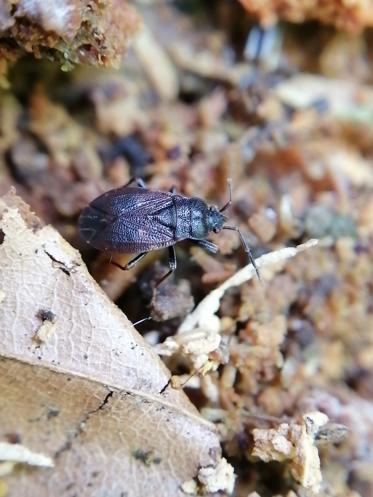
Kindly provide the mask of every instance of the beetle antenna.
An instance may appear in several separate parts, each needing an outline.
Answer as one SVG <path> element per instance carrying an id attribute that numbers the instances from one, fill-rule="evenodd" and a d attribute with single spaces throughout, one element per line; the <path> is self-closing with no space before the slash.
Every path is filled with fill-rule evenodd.
<path id="1" fill-rule="evenodd" d="M 149 316 L 147 317 L 135 322 L 134 324 L 133 322 L 133 326 L 137 326 L 137 325 L 149 320 L 153 319 L 151 318 L 153 317 Z"/>
<path id="2" fill-rule="evenodd" d="M 221 208 L 219 210 L 220 213 L 224 212 L 232 203 L 232 179 L 230 178 L 227 179 L 228 189 L 228 200 L 226 204 Z"/>
<path id="3" fill-rule="evenodd" d="M 234 226 L 223 226 L 223 230 L 224 229 L 235 231 L 238 233 L 245 252 L 246 252 L 249 258 L 249 260 L 253 266 L 258 278 L 260 282 L 261 280 L 259 270 L 256 264 L 255 259 L 252 254 L 251 250 L 247 242 L 239 228 Z"/>

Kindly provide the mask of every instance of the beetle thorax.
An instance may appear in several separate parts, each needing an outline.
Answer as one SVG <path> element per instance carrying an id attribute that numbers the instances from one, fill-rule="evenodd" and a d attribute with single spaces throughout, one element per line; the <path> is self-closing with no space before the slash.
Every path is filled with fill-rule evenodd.
<path id="1" fill-rule="evenodd" d="M 191 198 L 187 198 L 180 196 L 173 196 L 177 214 L 176 219 L 175 240 L 190 239 L 201 240 L 206 238 L 211 231 L 220 231 L 225 221 L 225 217 L 221 214 L 217 208 L 213 206 L 209 206 L 201 199 L 193 197 Z"/>
<path id="2" fill-rule="evenodd" d="M 206 204 L 200 199 L 192 198 L 189 205 L 190 209 L 190 216 L 189 237 L 195 239 L 203 239 L 207 236 L 208 230 L 208 208 Z"/>

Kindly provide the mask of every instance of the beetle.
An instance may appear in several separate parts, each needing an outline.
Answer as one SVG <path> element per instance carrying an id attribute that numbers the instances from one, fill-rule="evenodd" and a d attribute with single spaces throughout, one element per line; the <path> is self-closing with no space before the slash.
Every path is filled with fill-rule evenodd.
<path id="1" fill-rule="evenodd" d="M 125 270 L 132 268 L 150 251 L 167 247 L 169 252 L 169 271 L 157 282 L 156 287 L 175 271 L 177 265 L 174 245 L 178 242 L 186 239 L 194 241 L 206 250 L 214 254 L 218 253 L 218 246 L 206 239 L 210 232 L 218 232 L 223 229 L 236 231 L 240 237 L 243 247 L 255 269 L 259 278 L 259 272 L 249 247 L 239 228 L 225 224 L 227 218 L 222 213 L 232 204 L 232 195 L 231 180 L 228 179 L 229 198 L 225 205 L 219 209 L 197 197 L 188 197 L 178 194 L 173 187 L 169 192 L 148 190 L 142 179 L 133 178 L 123 187 L 111 190 L 94 199 L 81 213 L 78 223 L 80 234 L 87 243 L 99 250 L 139 254 L 123 266 L 113 261 L 115 265 Z M 129 185 L 136 183 L 136 188 Z"/>

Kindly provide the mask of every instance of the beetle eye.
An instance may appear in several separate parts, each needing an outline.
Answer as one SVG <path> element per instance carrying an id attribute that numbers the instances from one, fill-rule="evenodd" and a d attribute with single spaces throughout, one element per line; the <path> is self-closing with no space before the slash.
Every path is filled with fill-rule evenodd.
<path id="1" fill-rule="evenodd" d="M 216 228 L 214 228 L 213 231 L 214 233 L 218 233 L 219 230 Z"/>

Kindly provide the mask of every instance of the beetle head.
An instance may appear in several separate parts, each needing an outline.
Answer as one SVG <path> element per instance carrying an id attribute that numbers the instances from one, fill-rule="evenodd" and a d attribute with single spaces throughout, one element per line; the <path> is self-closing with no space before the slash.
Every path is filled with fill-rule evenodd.
<path id="1" fill-rule="evenodd" d="M 218 209 L 217 207 L 213 206 L 209 206 L 208 215 L 208 223 L 209 231 L 213 231 L 216 233 L 220 231 L 222 229 L 223 225 L 227 219 Z"/>

